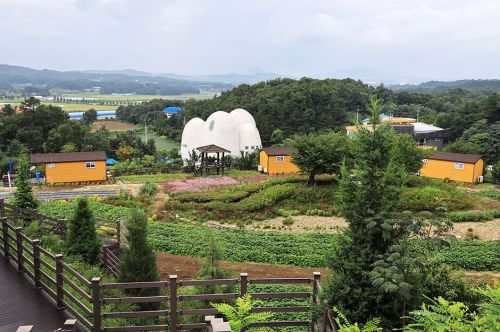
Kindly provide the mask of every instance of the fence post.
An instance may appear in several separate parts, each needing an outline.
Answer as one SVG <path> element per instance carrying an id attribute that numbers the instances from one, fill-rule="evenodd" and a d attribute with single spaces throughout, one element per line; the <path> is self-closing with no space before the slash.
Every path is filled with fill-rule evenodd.
<path id="1" fill-rule="evenodd" d="M 100 295 L 101 287 L 100 283 L 102 278 L 98 277 L 94 277 L 93 279 L 92 277 L 92 293 L 93 315 L 93 331 L 98 332 L 102 331 L 101 330 L 101 293 Z"/>
<path id="2" fill-rule="evenodd" d="M 116 223 L 116 236 L 119 249 L 120 248 L 121 240 L 121 222 L 119 219 Z"/>
<path id="3" fill-rule="evenodd" d="M 35 288 L 41 288 L 41 282 L 40 261 L 40 240 L 36 239 L 32 241 L 33 245 L 33 253 L 34 273 L 34 278 Z"/>
<path id="4" fill-rule="evenodd" d="M 24 270 L 23 265 L 23 260 L 24 258 L 23 253 L 22 240 L 21 233 L 22 229 L 21 227 L 15 227 L 16 239 L 17 255 L 18 271 L 21 272 Z"/>
<path id="5" fill-rule="evenodd" d="M 4 217 L 4 207 L 5 209 L 4 203 L 4 199 L 0 199 L 0 217 Z"/>
<path id="6" fill-rule="evenodd" d="M 313 281 L 312 279 L 313 287 L 313 294 L 312 298 L 313 302 L 313 306 L 317 306 L 319 303 L 319 299 L 318 301 L 319 295 L 319 285 L 321 276 L 321 272 L 313 272 Z M 318 322 L 317 312 L 314 309 L 312 312 L 312 328 L 313 332 L 316 329 Z"/>
<path id="7" fill-rule="evenodd" d="M 71 332 L 76 331 L 76 320 L 74 319 L 67 319 L 64 324 L 63 327 L 63 331 L 66 332 Z"/>
<path id="8" fill-rule="evenodd" d="M 248 277 L 248 273 L 240 273 L 240 296 L 243 297 L 247 292 Z"/>
<path id="9" fill-rule="evenodd" d="M 103 269 L 106 270 L 107 270 L 108 266 L 107 261 L 107 246 L 104 245 L 102 248 L 102 257 Z"/>
<path id="10" fill-rule="evenodd" d="M 7 260 L 9 260 L 9 237 L 8 230 L 7 219 L 8 218 L 4 217 L 2 219 L 2 224 L 3 240 L 3 244 L 4 258 Z"/>
<path id="11" fill-rule="evenodd" d="M 169 277 L 170 285 L 169 283 L 170 291 L 170 332 L 177 332 L 177 325 L 178 321 L 177 310 L 177 275 L 170 275 Z"/>
<path id="12" fill-rule="evenodd" d="M 61 310 L 64 306 L 63 301 L 63 267 L 62 263 L 63 255 L 59 254 L 55 256 L 56 258 L 56 300 L 57 308 Z"/>

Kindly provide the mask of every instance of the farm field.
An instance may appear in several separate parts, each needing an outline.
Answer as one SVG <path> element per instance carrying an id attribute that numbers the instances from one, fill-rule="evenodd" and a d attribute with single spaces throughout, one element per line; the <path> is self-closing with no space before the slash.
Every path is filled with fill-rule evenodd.
<path id="1" fill-rule="evenodd" d="M 57 102 L 49 101 L 41 101 L 41 104 L 45 105 L 49 105 L 60 106 L 64 111 L 69 112 L 82 112 L 86 111 L 90 109 L 94 109 L 98 111 L 112 110 L 116 110 L 117 106 L 113 105 L 86 104 L 72 103 Z M 21 105 L 19 104 L 25 99 L 20 99 L 10 100 L 0 99 L 0 105 L 10 104 L 13 106 Z"/>
<path id="2" fill-rule="evenodd" d="M 104 126 L 107 130 L 112 131 L 126 131 L 130 129 L 134 129 L 138 128 L 138 126 L 133 124 L 116 121 L 108 120 L 104 120 L 106 121 L 97 121 L 92 124 L 92 131 L 94 131 Z"/>

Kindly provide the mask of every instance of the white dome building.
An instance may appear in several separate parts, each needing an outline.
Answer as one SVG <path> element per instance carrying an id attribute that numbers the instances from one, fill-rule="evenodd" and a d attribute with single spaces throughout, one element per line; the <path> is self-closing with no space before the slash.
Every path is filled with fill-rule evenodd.
<path id="1" fill-rule="evenodd" d="M 181 156 L 183 160 L 189 159 L 189 152 L 201 146 L 213 144 L 231 151 L 231 156 L 241 156 L 241 151 L 250 153 L 262 147 L 259 131 L 256 126 L 256 122 L 250 113 L 243 109 L 239 108 L 234 110 L 229 113 L 221 111 L 217 111 L 209 116 L 205 122 L 199 118 L 192 118 L 185 126 L 182 134 L 181 149 Z"/>

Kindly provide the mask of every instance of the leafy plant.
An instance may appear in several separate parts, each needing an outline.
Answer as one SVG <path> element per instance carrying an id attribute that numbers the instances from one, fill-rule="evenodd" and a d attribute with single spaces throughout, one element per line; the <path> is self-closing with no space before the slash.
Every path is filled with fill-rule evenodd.
<path id="1" fill-rule="evenodd" d="M 139 190 L 139 196 L 147 197 L 151 197 L 155 195 L 158 192 L 158 188 L 155 183 L 149 180 L 147 180 L 144 184 Z"/>
<path id="2" fill-rule="evenodd" d="M 69 255 L 74 255 L 81 256 L 84 261 L 90 264 L 95 264 L 99 261 L 99 257 L 102 244 L 97 236 L 96 229 L 95 219 L 89 207 L 88 199 L 83 198 L 78 201 L 74 215 L 70 223 L 68 235 L 66 243 L 67 251 Z"/>
<path id="3" fill-rule="evenodd" d="M 345 316 L 338 309 L 334 307 L 333 310 L 337 316 L 335 320 L 339 329 L 338 332 L 378 332 L 383 330 L 380 326 L 380 322 L 381 322 L 380 318 L 374 318 L 370 320 L 365 324 L 361 328 L 357 323 L 351 324 Z"/>
<path id="4" fill-rule="evenodd" d="M 254 304 L 254 303 L 250 294 L 245 294 L 244 296 L 236 299 L 236 305 L 232 306 L 226 303 L 216 304 L 212 304 L 213 307 L 217 309 L 220 313 L 224 315 L 228 321 L 231 327 L 231 332 L 240 332 L 247 329 L 254 323 L 266 321 L 272 318 L 273 314 L 269 312 L 251 313 L 251 310 Z"/>
<path id="5" fill-rule="evenodd" d="M 15 179 L 16 190 L 14 194 L 14 204 L 21 208 L 32 209 L 36 209 L 39 204 L 33 193 L 32 187 L 29 181 L 30 176 L 29 167 L 28 161 L 26 157 L 23 157 L 18 160 L 17 172 L 18 174 L 16 180 Z"/>

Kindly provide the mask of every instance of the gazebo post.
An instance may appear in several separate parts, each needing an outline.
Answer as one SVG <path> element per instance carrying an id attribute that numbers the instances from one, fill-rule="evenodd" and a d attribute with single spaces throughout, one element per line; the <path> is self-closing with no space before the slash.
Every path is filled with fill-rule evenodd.
<path id="1" fill-rule="evenodd" d="M 225 173 L 225 154 L 226 153 L 222 152 L 222 174 L 224 177 Z"/>
<path id="2" fill-rule="evenodd" d="M 220 154 L 221 153 L 217 152 L 217 168 L 216 166 L 217 171 L 217 175 L 219 175 L 219 170 L 220 158 Z"/>

